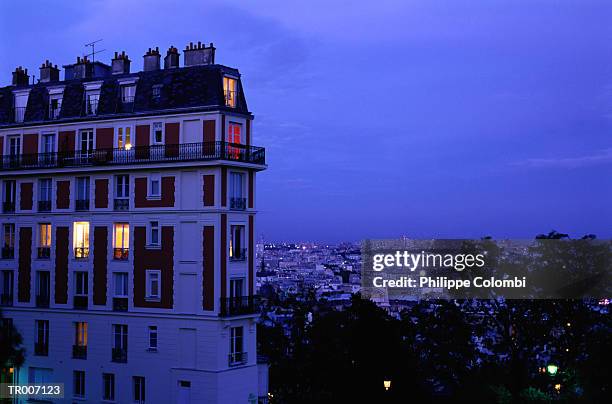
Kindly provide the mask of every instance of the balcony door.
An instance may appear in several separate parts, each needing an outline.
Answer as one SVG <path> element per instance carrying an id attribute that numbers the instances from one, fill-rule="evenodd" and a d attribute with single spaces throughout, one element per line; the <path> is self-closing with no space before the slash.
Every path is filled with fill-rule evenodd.
<path id="1" fill-rule="evenodd" d="M 94 135 L 93 130 L 89 129 L 88 130 L 84 130 L 80 132 L 79 137 L 79 143 L 80 147 L 79 152 L 79 159 L 82 163 L 86 163 L 91 161 L 92 154 L 94 149 L 93 144 L 94 146 Z"/>

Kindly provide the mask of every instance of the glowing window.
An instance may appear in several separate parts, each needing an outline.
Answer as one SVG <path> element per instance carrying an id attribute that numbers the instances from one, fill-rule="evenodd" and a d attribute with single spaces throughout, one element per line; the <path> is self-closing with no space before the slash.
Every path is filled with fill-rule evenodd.
<path id="1" fill-rule="evenodd" d="M 87 258 L 89 255 L 89 222 L 75 222 L 73 228 L 73 245 L 75 252 L 75 258 Z"/>
<path id="2" fill-rule="evenodd" d="M 225 105 L 234 108 L 237 106 L 237 80 L 233 78 L 228 77 L 224 77 L 223 83 L 224 89 Z"/>

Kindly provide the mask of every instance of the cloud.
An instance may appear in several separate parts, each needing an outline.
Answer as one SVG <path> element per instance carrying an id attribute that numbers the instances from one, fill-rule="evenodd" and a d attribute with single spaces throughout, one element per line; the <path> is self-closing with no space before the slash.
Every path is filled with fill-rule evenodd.
<path id="1" fill-rule="evenodd" d="M 532 158 L 513 163 L 512 165 L 516 166 L 532 168 L 568 168 L 570 169 L 598 165 L 612 164 L 612 148 L 601 150 L 589 155 L 573 157 L 545 158 Z"/>

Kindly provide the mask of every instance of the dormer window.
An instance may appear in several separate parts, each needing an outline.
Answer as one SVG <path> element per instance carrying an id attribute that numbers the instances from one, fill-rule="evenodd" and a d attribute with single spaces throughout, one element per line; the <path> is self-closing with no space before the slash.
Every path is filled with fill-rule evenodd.
<path id="1" fill-rule="evenodd" d="M 229 77 L 224 77 L 223 82 L 225 105 L 229 107 L 235 108 L 237 105 L 237 79 Z"/>
<path id="2" fill-rule="evenodd" d="M 133 103 L 134 101 L 135 93 L 136 89 L 136 85 L 125 85 L 121 87 L 121 98 L 123 103 Z"/>
<path id="3" fill-rule="evenodd" d="M 162 85 L 154 85 L 152 88 L 152 100 L 155 102 L 160 102 L 161 98 L 161 93 Z"/>
<path id="4" fill-rule="evenodd" d="M 56 96 L 49 99 L 49 118 L 53 120 L 58 119 L 59 119 L 61 108 L 61 97 Z"/>
<path id="5" fill-rule="evenodd" d="M 14 122 L 19 123 L 24 122 L 25 113 L 29 95 L 29 90 L 25 91 L 15 92 L 14 97 Z"/>
<path id="6" fill-rule="evenodd" d="M 102 82 L 94 82 L 90 83 L 85 83 L 85 115 L 95 115 L 97 114 L 100 95 L 100 91 Z"/>

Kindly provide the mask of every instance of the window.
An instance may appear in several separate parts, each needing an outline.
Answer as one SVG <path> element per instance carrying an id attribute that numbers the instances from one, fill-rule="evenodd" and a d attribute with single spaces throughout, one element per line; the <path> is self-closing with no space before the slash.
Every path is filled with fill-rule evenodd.
<path id="1" fill-rule="evenodd" d="M 243 327 L 231 327 L 230 342 L 230 365 L 244 363 L 246 358 L 243 352 Z"/>
<path id="2" fill-rule="evenodd" d="M 49 178 L 45 178 L 43 179 L 39 179 L 38 184 L 38 211 L 51 211 L 51 204 L 52 184 L 52 180 Z"/>
<path id="3" fill-rule="evenodd" d="M 119 273 L 113 273 L 114 283 L 114 297 L 128 297 L 128 273 L 121 272 Z"/>
<path id="4" fill-rule="evenodd" d="M 52 237 L 51 232 L 51 223 L 40 223 L 38 226 L 38 259 L 46 259 L 50 258 L 51 238 Z"/>
<path id="5" fill-rule="evenodd" d="M 16 180 L 6 180 L 2 183 L 4 184 L 3 191 L 3 213 L 10 213 L 15 211 L 16 189 Z"/>
<path id="6" fill-rule="evenodd" d="M 244 240 L 245 226 L 241 225 L 231 225 L 230 230 L 231 234 L 229 242 L 229 256 L 230 260 L 236 261 L 240 261 L 245 260 L 246 256 L 246 249 L 244 248 L 245 244 Z"/>
<path id="7" fill-rule="evenodd" d="M 22 93 L 20 94 L 15 94 L 14 99 L 14 122 L 23 122 L 27 105 L 28 97 L 29 93 Z"/>
<path id="8" fill-rule="evenodd" d="M 0 306 L 11 306 L 13 301 L 13 285 L 14 275 L 12 270 L 4 270 L 0 272 L 2 275 L 0 287 L 1 288 L 0 293 Z"/>
<path id="9" fill-rule="evenodd" d="M 55 134 L 43 134 L 41 142 L 41 152 L 46 154 L 55 152 Z"/>
<path id="10" fill-rule="evenodd" d="M 98 104 L 99 98 L 99 92 L 93 92 L 89 93 L 89 91 L 86 96 L 86 107 L 85 105 L 87 115 L 96 115 L 97 113 Z"/>
<path id="11" fill-rule="evenodd" d="M 223 81 L 225 101 L 225 105 L 231 107 L 237 107 L 237 80 L 233 78 L 228 77 L 224 77 Z"/>
<path id="12" fill-rule="evenodd" d="M 127 175 L 119 175 L 115 176 L 115 197 L 118 198 L 128 198 L 129 196 L 129 176 Z"/>
<path id="13" fill-rule="evenodd" d="M 3 225 L 3 236 L 2 259 L 10 259 L 14 258 L 15 231 L 15 223 L 7 223 Z"/>
<path id="14" fill-rule="evenodd" d="M 77 187 L 76 206 L 75 204 L 76 210 L 89 210 L 90 181 L 89 177 L 77 177 L 76 180 Z"/>
<path id="15" fill-rule="evenodd" d="M 244 279 L 242 278 L 238 278 L 236 279 L 231 279 L 230 282 L 230 300 L 234 300 L 243 296 L 244 288 Z"/>
<path id="16" fill-rule="evenodd" d="M 11 136 L 8 138 L 9 142 L 9 155 L 12 157 L 16 157 L 20 155 L 21 151 L 21 140 L 20 136 Z"/>
<path id="17" fill-rule="evenodd" d="M 60 115 L 62 98 L 59 96 L 51 96 L 49 102 L 49 118 L 52 119 L 58 119 Z"/>
<path id="18" fill-rule="evenodd" d="M 148 350 L 153 351 L 157 351 L 158 345 L 158 335 L 157 326 L 150 326 L 148 327 L 149 333 L 149 346 Z"/>
<path id="19" fill-rule="evenodd" d="M 160 122 L 156 122 L 154 123 L 153 124 L 153 136 L 152 143 L 155 144 L 163 144 L 164 140 L 163 124 Z"/>
<path id="20" fill-rule="evenodd" d="M 111 401 L 115 401 L 115 375 L 110 373 L 103 373 L 103 400 Z"/>
<path id="21" fill-rule="evenodd" d="M 152 198 L 157 198 L 161 197 L 160 182 L 160 176 L 157 174 L 152 174 L 149 178 L 149 194 L 148 196 Z"/>
<path id="22" fill-rule="evenodd" d="M 152 221 L 150 222 L 149 231 L 149 244 L 152 246 L 159 246 L 160 244 L 159 229 L 159 222 L 157 221 Z"/>
<path id="23" fill-rule="evenodd" d="M 158 270 L 146 270 L 146 298 L 149 299 L 156 300 L 160 299 L 160 294 L 161 272 Z"/>
<path id="24" fill-rule="evenodd" d="M 48 356 L 49 340 L 49 320 L 35 320 L 36 335 L 35 346 L 35 355 L 40 356 Z"/>
<path id="25" fill-rule="evenodd" d="M 88 328 L 88 323 L 86 322 L 75 322 L 75 345 L 80 346 L 86 347 L 87 346 Z"/>
<path id="26" fill-rule="evenodd" d="M 117 148 L 126 150 L 130 150 L 132 146 L 131 141 L 131 127 L 127 126 L 129 127 L 121 127 L 117 128 Z"/>
<path id="27" fill-rule="evenodd" d="M 245 175 L 242 173 L 230 172 L 230 208 L 237 210 L 242 210 L 246 209 L 246 200 L 244 197 L 244 179 Z"/>
<path id="28" fill-rule="evenodd" d="M 90 153 L 93 151 L 93 147 L 94 135 L 93 130 L 89 129 L 87 130 L 82 130 L 80 133 L 80 150 L 82 154 Z"/>
<path id="29" fill-rule="evenodd" d="M 36 299 L 37 307 L 48 307 L 49 303 L 50 289 L 50 275 L 49 271 L 36 271 Z"/>
<path id="30" fill-rule="evenodd" d="M 226 140 L 230 143 L 234 143 L 239 144 L 241 143 L 241 129 L 242 125 L 238 123 L 232 122 L 229 123 L 228 132 L 228 140 Z"/>
<path id="31" fill-rule="evenodd" d="M 73 232 L 73 242 L 74 252 L 75 258 L 88 258 L 89 254 L 89 222 L 75 222 Z"/>
<path id="32" fill-rule="evenodd" d="M 152 88 L 152 98 L 154 102 L 159 102 L 161 99 L 161 91 L 163 86 L 161 85 L 154 85 Z"/>
<path id="33" fill-rule="evenodd" d="M 136 87 L 135 85 L 126 85 L 121 87 L 122 102 L 125 103 L 133 103 L 135 95 Z"/>
<path id="34" fill-rule="evenodd" d="M 113 332 L 113 340 L 112 357 L 112 361 L 115 362 L 123 363 L 127 362 L 128 334 L 128 326 L 123 324 L 112 324 Z"/>
<path id="35" fill-rule="evenodd" d="M 115 223 L 114 226 L 114 241 L 113 239 L 114 244 L 113 257 L 118 260 L 127 260 L 129 255 L 129 223 Z"/>
<path id="36" fill-rule="evenodd" d="M 140 376 L 134 376 L 133 379 L 133 383 L 134 401 L 137 403 L 144 403 L 145 401 L 145 378 Z"/>
<path id="37" fill-rule="evenodd" d="M 77 398 L 84 398 L 85 396 L 85 372 L 83 371 L 73 371 L 73 396 Z"/>
<path id="38" fill-rule="evenodd" d="M 78 296 L 87 296 L 88 294 L 88 273 L 83 271 L 79 271 L 74 273 L 75 275 L 75 295 Z"/>

